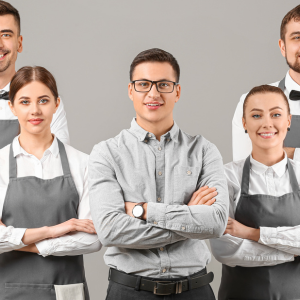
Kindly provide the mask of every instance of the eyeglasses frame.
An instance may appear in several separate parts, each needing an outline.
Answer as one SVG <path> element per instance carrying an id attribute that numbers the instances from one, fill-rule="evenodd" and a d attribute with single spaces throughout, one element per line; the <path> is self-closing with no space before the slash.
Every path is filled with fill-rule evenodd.
<path id="1" fill-rule="evenodd" d="M 132 83 L 134 86 L 134 88 L 136 92 L 146 93 L 150 92 L 153 86 L 154 83 L 156 87 L 156 88 L 159 93 L 172 93 L 174 91 L 174 87 L 178 85 L 179 83 L 168 80 L 150 81 L 152 80 L 136 80 L 129 82 Z M 137 82 L 138 81 L 144 81 L 151 82 L 151 85 L 149 90 L 147 91 L 137 91 L 135 86 L 135 82 Z M 169 82 L 173 83 L 173 88 L 171 92 L 163 92 L 159 91 L 157 84 L 158 83 L 160 82 Z"/>

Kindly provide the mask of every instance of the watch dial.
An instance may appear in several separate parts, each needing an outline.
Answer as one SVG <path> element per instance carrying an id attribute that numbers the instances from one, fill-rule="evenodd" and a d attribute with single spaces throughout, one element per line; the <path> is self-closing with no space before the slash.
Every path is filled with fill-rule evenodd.
<path id="1" fill-rule="evenodd" d="M 143 206 L 137 205 L 139 206 L 135 206 L 133 210 L 133 215 L 136 217 L 141 217 L 144 211 L 145 210 L 141 207 Z"/>

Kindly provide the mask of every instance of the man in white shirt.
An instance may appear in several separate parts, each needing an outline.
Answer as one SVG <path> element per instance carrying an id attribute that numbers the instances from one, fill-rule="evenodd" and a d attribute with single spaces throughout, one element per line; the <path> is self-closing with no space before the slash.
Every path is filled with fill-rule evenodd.
<path id="1" fill-rule="evenodd" d="M 10 87 L 10 82 L 16 71 L 15 66 L 18 54 L 22 52 L 23 48 L 23 38 L 20 32 L 20 17 L 18 11 L 10 4 L 4 1 L 0 1 L 0 148 L 1 148 L 12 142 L 14 137 L 19 134 L 19 124 L 17 119 L 11 111 L 8 105 L 8 94 Z M 51 131 L 64 143 L 70 144 L 66 115 L 62 101 L 61 101 L 58 109 L 53 118 L 51 125 Z"/>
<path id="2" fill-rule="evenodd" d="M 299 5 L 287 13 L 283 19 L 281 24 L 279 45 L 282 55 L 284 56 L 289 67 L 289 70 L 284 78 L 280 81 L 274 83 L 270 85 L 279 86 L 284 92 L 288 98 L 292 117 L 291 129 L 288 133 L 284 145 L 289 158 L 297 160 L 300 160 L 300 79 L 300 5 Z M 244 159 L 251 153 L 252 148 L 250 139 L 248 135 L 245 131 L 242 124 L 243 106 L 244 101 L 247 94 L 241 95 L 241 97 L 236 109 L 232 122 L 233 155 L 233 161 Z"/>

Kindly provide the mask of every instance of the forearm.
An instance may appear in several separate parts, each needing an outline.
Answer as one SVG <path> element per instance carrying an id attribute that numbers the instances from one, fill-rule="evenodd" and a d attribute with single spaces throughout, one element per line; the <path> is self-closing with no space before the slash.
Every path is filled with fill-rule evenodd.
<path id="1" fill-rule="evenodd" d="M 22 241 L 23 236 L 26 229 L 22 228 L 15 228 L 11 226 L 5 227 L 7 226 L 0 226 L 0 254 L 3 253 L 19 249 L 25 246 L 23 242 Z"/>
<path id="2" fill-rule="evenodd" d="M 26 245 L 34 244 L 35 243 L 51 237 L 51 232 L 50 227 L 45 227 L 47 226 L 39 228 L 31 229 L 27 229 L 24 234 L 22 240 L 22 242 Z"/>
<path id="3" fill-rule="evenodd" d="M 239 266 L 246 267 L 250 267 L 271 266 L 295 260 L 294 259 L 294 255 L 292 255 L 264 245 L 262 245 L 254 241 L 240 238 L 227 234 L 219 238 L 210 240 L 211 248 L 213 254 L 218 261 L 222 263 L 232 267 Z"/>
<path id="4" fill-rule="evenodd" d="M 19 249 L 16 249 L 16 251 L 29 252 L 33 253 L 37 253 L 38 254 L 39 252 L 35 244 L 30 244 L 32 245 L 29 245 Z"/>

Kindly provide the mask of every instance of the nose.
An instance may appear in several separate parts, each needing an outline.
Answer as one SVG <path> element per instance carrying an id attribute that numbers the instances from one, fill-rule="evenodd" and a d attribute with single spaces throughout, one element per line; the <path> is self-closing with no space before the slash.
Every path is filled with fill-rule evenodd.
<path id="1" fill-rule="evenodd" d="M 36 116 L 41 114 L 40 105 L 39 107 L 38 103 L 33 103 L 31 106 L 31 115 L 32 115 Z"/>
<path id="2" fill-rule="evenodd" d="M 2 38 L 0 36 L 0 49 L 4 47 L 4 44 Z"/>
<path id="3" fill-rule="evenodd" d="M 264 119 L 264 123 L 263 127 L 266 129 L 269 129 L 273 127 L 273 122 L 271 117 L 270 116 L 266 116 Z"/>
<path id="4" fill-rule="evenodd" d="M 150 91 L 148 92 L 148 96 L 155 99 L 155 98 L 159 98 L 160 97 L 160 93 L 158 92 L 156 84 L 153 84 Z"/>

